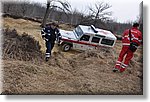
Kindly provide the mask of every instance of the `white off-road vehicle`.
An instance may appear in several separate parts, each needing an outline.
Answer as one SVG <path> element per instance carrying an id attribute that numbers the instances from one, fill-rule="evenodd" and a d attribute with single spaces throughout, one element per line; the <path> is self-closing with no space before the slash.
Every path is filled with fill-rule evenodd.
<path id="1" fill-rule="evenodd" d="M 72 47 L 72 49 L 83 50 L 90 50 L 99 48 L 104 47 L 113 47 L 116 41 L 116 37 L 109 31 L 97 28 L 96 29 L 93 25 L 89 26 L 79 25 L 72 31 L 61 30 L 60 28 L 60 32 L 62 37 L 59 43 L 61 46 L 63 51 L 69 51 Z"/>

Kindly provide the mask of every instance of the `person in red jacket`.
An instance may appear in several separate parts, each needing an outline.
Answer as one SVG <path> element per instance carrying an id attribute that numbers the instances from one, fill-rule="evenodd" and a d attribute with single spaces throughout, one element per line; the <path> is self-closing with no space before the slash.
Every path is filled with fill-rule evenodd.
<path id="1" fill-rule="evenodd" d="M 122 49 L 119 55 L 119 57 L 117 61 L 114 70 L 113 68 L 113 72 L 117 72 L 117 71 L 121 72 L 125 71 L 125 70 L 133 56 L 133 55 L 137 48 L 142 42 L 142 34 L 139 30 L 138 27 L 139 29 L 139 25 L 138 23 L 134 23 L 131 29 L 128 29 L 124 31 L 122 39 Z M 124 63 L 123 61 L 124 59 Z"/>

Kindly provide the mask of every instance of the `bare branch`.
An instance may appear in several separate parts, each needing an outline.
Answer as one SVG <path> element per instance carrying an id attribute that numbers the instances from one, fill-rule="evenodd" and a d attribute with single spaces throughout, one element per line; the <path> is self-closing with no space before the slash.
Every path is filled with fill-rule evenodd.
<path id="1" fill-rule="evenodd" d="M 56 0 L 47 0 L 47 7 L 45 15 L 41 26 L 45 26 L 46 20 L 48 17 L 50 10 L 49 12 L 50 7 L 52 9 L 58 9 L 63 11 L 63 13 L 64 11 L 66 15 L 66 11 L 70 12 L 71 5 L 67 2 L 66 1 Z M 56 3 L 58 3 L 62 5 L 60 6 L 56 5 Z M 61 6 L 62 6 L 62 7 L 61 8 Z"/>
<path id="2" fill-rule="evenodd" d="M 97 2 L 94 7 L 89 7 L 89 9 L 91 13 L 91 15 L 94 20 L 93 19 L 94 25 L 97 21 L 98 20 L 100 19 L 101 21 L 104 20 L 108 19 L 110 15 L 111 17 L 112 13 L 107 11 L 105 11 L 111 7 L 110 5 L 106 3 L 106 4 L 103 2 Z"/>

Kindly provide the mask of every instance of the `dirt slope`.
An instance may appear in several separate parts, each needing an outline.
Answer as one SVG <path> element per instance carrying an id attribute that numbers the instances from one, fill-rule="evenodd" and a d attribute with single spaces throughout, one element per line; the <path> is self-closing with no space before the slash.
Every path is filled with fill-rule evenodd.
<path id="1" fill-rule="evenodd" d="M 19 19 L 14 19 L 9 17 L 5 17 L 4 19 L 3 17 L 3 22 L 4 28 L 8 28 L 14 30 L 12 29 L 16 29 L 18 33 L 19 34 L 23 34 L 24 32 L 30 35 L 35 38 L 35 40 L 39 41 L 39 43 L 41 47 L 41 51 L 45 52 L 45 43 L 42 38 L 41 35 L 41 30 L 40 23 L 36 22 L 33 22 L 29 20 Z M 68 30 L 72 30 L 73 28 L 69 25 L 67 25 L 61 24 L 60 27 L 61 28 Z M 59 50 L 56 48 L 54 48 L 54 50 Z"/>
<path id="2" fill-rule="evenodd" d="M 64 55 L 60 52 L 56 52 L 53 54 L 53 58 L 48 62 L 47 63 L 43 62 L 37 62 L 29 61 L 31 62 L 17 61 L 5 61 L 4 59 L 4 80 L 5 78 L 4 87 L 4 93 L 15 94 L 142 94 L 142 84 L 141 86 L 142 81 L 140 77 L 141 69 L 141 64 L 138 63 L 132 62 L 132 65 L 128 68 L 126 72 L 122 73 L 113 73 L 111 69 L 114 63 L 112 54 L 110 53 L 106 54 L 109 56 L 105 57 L 103 56 L 107 53 L 104 51 L 103 53 L 97 54 L 97 52 L 91 52 L 81 53 L 71 59 L 65 59 Z M 136 67 L 131 67 L 135 65 L 136 63 Z"/>
<path id="3" fill-rule="evenodd" d="M 113 49 L 101 49 L 98 51 L 88 51 L 80 53 L 74 51 L 65 53 L 58 50 L 54 50 L 51 58 L 49 62 L 44 62 L 44 59 L 41 57 L 36 58 L 27 60 L 22 59 L 18 60 L 18 58 L 9 58 L 7 57 L 3 59 L 4 72 L 3 89 L 3 94 L 141 94 L 143 93 L 142 82 L 143 84 L 142 75 L 142 63 L 141 59 L 142 55 L 142 48 L 138 49 L 134 57 L 126 71 L 123 73 L 113 73 L 112 68 L 114 65 L 119 53 L 119 51 L 121 48 L 121 43 L 122 42 L 118 41 Z M 40 24 L 24 20 L 23 19 L 17 20 L 10 18 L 4 18 L 4 29 L 8 26 L 12 29 L 17 29 L 17 31 L 20 35 L 24 32 L 28 33 L 33 36 L 36 40 L 41 41 L 40 45 L 44 47 L 42 44 L 42 40 L 37 40 L 41 38 L 39 34 L 36 38 L 36 32 L 40 33 L 40 28 L 37 26 Z M 30 54 L 31 57 L 32 55 L 27 49 L 26 54 Z M 43 55 L 43 52 L 38 52 L 39 56 Z M 14 40 L 9 40 L 9 43 L 13 43 Z M 23 26 L 28 25 L 28 28 Z M 22 52 L 23 49 L 19 49 L 22 50 L 18 53 Z M 32 47 L 36 47 L 33 44 Z M 15 52 L 11 54 L 16 54 Z M 21 43 L 23 43 L 21 39 Z M 57 47 L 54 48 L 57 49 Z M 10 55 L 10 53 L 7 54 Z"/>

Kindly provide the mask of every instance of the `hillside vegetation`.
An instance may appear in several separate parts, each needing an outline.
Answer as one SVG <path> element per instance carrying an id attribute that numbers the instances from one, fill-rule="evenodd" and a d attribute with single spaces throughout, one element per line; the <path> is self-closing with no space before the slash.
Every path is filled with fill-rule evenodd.
<path id="1" fill-rule="evenodd" d="M 143 94 L 143 77 L 142 71 L 143 73 L 142 62 L 142 48 L 138 49 L 134 57 L 126 71 L 122 73 L 113 73 L 112 70 L 113 66 L 114 66 L 121 48 L 121 42 L 118 40 L 114 48 L 104 48 L 94 51 L 77 52 L 77 51 L 64 52 L 60 51 L 56 45 L 52 54 L 52 58 L 47 62 L 44 61 L 44 53 L 45 49 L 44 42 L 41 38 L 40 34 L 40 30 L 39 23 L 26 20 L 22 19 L 15 19 L 7 17 L 8 18 L 4 18 L 4 24 L 3 33 L 4 37 L 3 48 L 3 70 L 4 74 L 3 87 L 3 94 L 104 94 L 102 95 L 109 94 Z M 65 28 L 64 24 L 61 29 Z"/>

